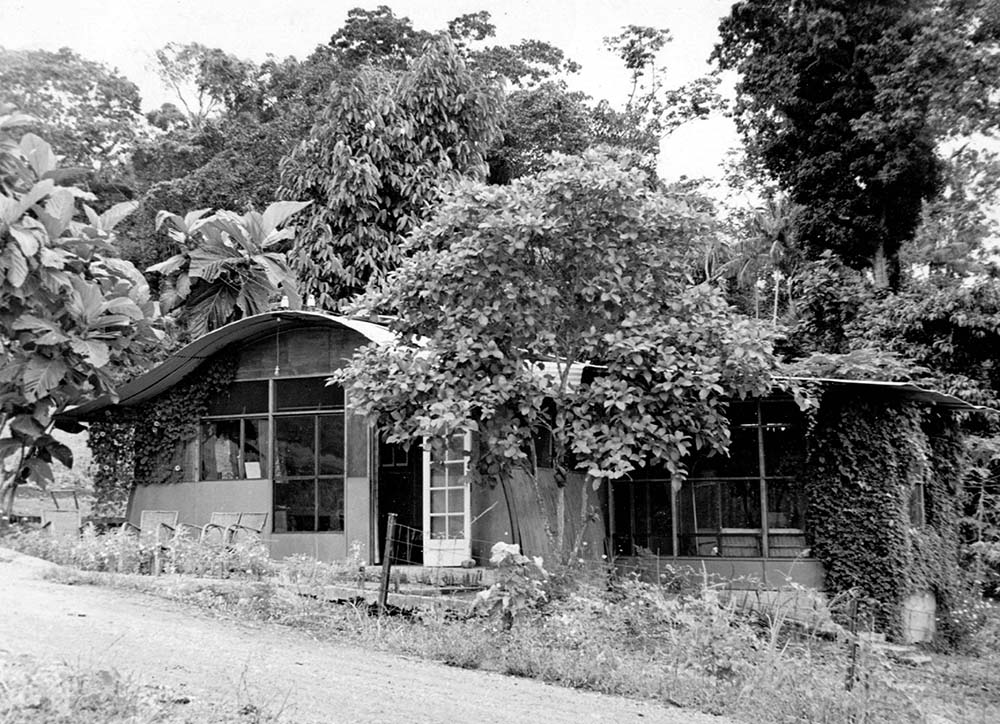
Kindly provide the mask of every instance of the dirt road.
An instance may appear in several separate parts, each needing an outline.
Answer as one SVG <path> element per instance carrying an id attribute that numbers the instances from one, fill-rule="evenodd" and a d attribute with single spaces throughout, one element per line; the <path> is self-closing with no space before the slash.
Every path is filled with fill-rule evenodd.
<path id="1" fill-rule="evenodd" d="M 19 660 L 108 668 L 168 687 L 195 708 L 233 711 L 248 704 L 295 724 L 394 722 L 420 723 L 511 722 L 661 722 L 667 724 L 724 724 L 727 720 L 687 711 L 483 672 L 470 671 L 313 639 L 301 632 L 267 624 L 250 624 L 213 618 L 197 609 L 142 594 L 84 586 L 66 586 L 41 579 L 49 564 L 0 548 L 0 661 Z"/>

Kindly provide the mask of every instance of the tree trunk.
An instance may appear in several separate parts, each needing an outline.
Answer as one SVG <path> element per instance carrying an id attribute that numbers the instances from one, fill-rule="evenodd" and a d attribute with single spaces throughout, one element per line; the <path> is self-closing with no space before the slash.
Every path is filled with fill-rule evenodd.
<path id="1" fill-rule="evenodd" d="M 888 261 L 885 250 L 885 241 L 879 243 L 872 261 L 872 271 L 875 286 L 880 289 L 884 289 L 889 288 L 889 282 Z"/>
<path id="2" fill-rule="evenodd" d="M 565 515 L 565 485 L 558 485 L 556 491 L 556 521 L 555 544 L 555 554 L 561 559 L 565 559 L 564 543 L 565 545 L 565 530 L 566 526 Z"/>

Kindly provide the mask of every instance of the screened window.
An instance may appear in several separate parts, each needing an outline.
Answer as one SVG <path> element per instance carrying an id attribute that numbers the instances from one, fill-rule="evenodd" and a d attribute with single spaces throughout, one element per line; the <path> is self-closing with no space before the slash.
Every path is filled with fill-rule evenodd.
<path id="1" fill-rule="evenodd" d="M 799 476 L 804 459 L 805 445 L 802 415 L 793 402 L 780 399 L 732 403 L 730 407 L 731 456 L 695 455 L 688 461 L 690 476 L 675 496 L 670 495 L 670 479 L 665 477 L 614 482 L 612 490 L 614 550 L 620 555 L 634 555 L 646 551 L 670 556 L 676 539 L 676 556 L 699 556 L 791 558 L 806 553 L 804 530 L 805 500 Z"/>

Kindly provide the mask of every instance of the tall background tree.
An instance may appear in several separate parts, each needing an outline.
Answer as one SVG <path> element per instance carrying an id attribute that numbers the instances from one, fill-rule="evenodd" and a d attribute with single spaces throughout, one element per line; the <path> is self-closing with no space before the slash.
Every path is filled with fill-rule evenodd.
<path id="1" fill-rule="evenodd" d="M 940 143 L 959 134 L 992 132 L 999 121 L 996 91 L 998 72 L 996 3 L 967 0 L 743 0 L 720 25 L 721 40 L 714 54 L 721 68 L 739 72 L 735 116 L 752 166 L 775 180 L 801 208 L 797 226 L 802 244 L 814 258 L 829 249 L 853 269 L 872 269 L 878 284 L 897 289 L 900 283 L 899 251 L 915 235 L 924 202 L 936 198 L 943 185 L 943 163 L 937 151 Z"/>
<path id="2" fill-rule="evenodd" d="M 429 44 L 410 70 L 392 75 L 374 68 L 360 71 L 349 84 L 335 91 L 322 117 L 310 134 L 282 164 L 282 194 L 287 198 L 315 202 L 305 214 L 304 229 L 293 250 L 293 263 L 303 283 L 303 293 L 313 295 L 319 307 L 336 309 L 340 301 L 364 289 L 373 276 L 377 281 L 400 262 L 402 239 L 422 221 L 438 199 L 443 186 L 464 176 L 486 178 L 486 151 L 499 134 L 500 91 L 470 72 L 447 35 Z"/>

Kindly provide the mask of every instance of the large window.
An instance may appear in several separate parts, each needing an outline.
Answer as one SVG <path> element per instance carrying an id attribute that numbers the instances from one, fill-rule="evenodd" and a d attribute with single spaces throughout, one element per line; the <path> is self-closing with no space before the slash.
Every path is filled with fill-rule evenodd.
<path id="1" fill-rule="evenodd" d="M 206 416 L 202 419 L 198 450 L 200 480 L 230 480 L 271 478 L 273 485 L 273 528 L 275 532 L 299 532 L 344 531 L 345 434 L 344 392 L 338 385 L 327 385 L 325 376 L 236 382 L 209 403 Z"/>
<path id="2" fill-rule="evenodd" d="M 664 476 L 616 482 L 612 488 L 614 547 L 619 556 L 648 552 L 671 556 L 675 540 L 678 556 L 762 557 L 789 558 L 805 554 L 804 522 L 805 500 L 799 475 L 805 450 L 801 413 L 791 400 L 764 400 L 732 403 L 730 407 L 731 448 L 729 457 L 697 455 L 688 460 L 690 476 L 675 496 L 670 494 L 670 481 Z"/>

